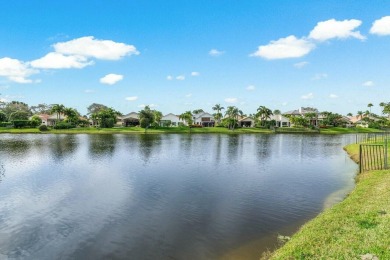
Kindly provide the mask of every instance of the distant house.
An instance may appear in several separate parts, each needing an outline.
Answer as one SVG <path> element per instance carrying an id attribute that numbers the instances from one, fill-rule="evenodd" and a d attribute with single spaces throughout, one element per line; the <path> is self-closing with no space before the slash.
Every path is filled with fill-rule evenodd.
<path id="1" fill-rule="evenodd" d="M 318 109 L 309 107 L 300 107 L 299 109 L 285 112 L 283 115 L 296 116 L 304 116 L 309 113 L 314 113 L 316 116 L 312 118 L 311 118 L 309 123 L 310 125 L 319 127 L 320 124 L 324 117 L 321 113 L 319 113 Z"/>
<path id="2" fill-rule="evenodd" d="M 193 115 L 193 118 L 194 124 L 203 126 L 204 127 L 212 127 L 215 125 L 215 121 L 214 116 L 206 112 L 203 112 Z"/>
<path id="3" fill-rule="evenodd" d="M 353 117 L 349 117 L 350 122 L 356 126 L 357 127 L 368 128 L 369 125 L 369 121 L 378 121 L 381 119 L 371 116 L 351 116 Z"/>
<path id="4" fill-rule="evenodd" d="M 280 114 L 276 115 L 271 115 L 269 119 L 270 120 L 274 120 L 275 122 L 275 127 L 291 127 L 291 123 L 289 119 L 286 117 Z"/>
<path id="5" fill-rule="evenodd" d="M 180 119 L 179 116 L 175 115 L 171 113 L 168 114 L 162 117 L 159 124 L 161 125 L 159 126 L 179 126 L 179 124 L 183 124 L 186 125 L 186 122 Z"/>
<path id="6" fill-rule="evenodd" d="M 131 112 L 131 113 L 118 117 L 118 121 L 117 124 L 122 124 L 124 126 L 136 126 L 140 125 L 139 114 L 135 112 Z"/>
<path id="7" fill-rule="evenodd" d="M 50 114 L 52 115 L 46 114 L 39 114 L 35 116 L 38 116 L 42 121 L 42 125 L 50 126 L 54 126 L 58 120 L 58 118 L 57 114 Z M 62 121 L 66 119 L 66 116 L 62 114 L 60 114 L 59 117 L 59 121 Z M 31 118 L 32 117 L 28 118 L 31 119 Z"/>
<path id="8" fill-rule="evenodd" d="M 241 128 L 242 127 L 254 127 L 255 125 L 255 120 L 251 117 L 243 117 L 238 120 L 238 123 Z"/>

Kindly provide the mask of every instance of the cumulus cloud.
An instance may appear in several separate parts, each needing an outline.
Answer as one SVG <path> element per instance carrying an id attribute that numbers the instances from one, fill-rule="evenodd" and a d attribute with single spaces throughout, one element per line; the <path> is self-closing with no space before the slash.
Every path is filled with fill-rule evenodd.
<path id="1" fill-rule="evenodd" d="M 302 61 L 302 62 L 295 63 L 293 66 L 296 68 L 300 69 L 308 65 L 310 63 L 306 61 Z"/>
<path id="2" fill-rule="evenodd" d="M 123 75 L 115 74 L 107 74 L 107 75 L 101 78 L 100 79 L 100 83 L 105 84 L 111 85 L 115 84 L 123 79 Z"/>
<path id="3" fill-rule="evenodd" d="M 120 59 L 125 56 L 135 55 L 139 54 L 135 46 L 122 43 L 115 42 L 111 40 L 102 40 L 96 39 L 92 36 L 87 36 L 75 39 L 66 42 L 62 42 L 54 44 L 53 46 L 56 52 L 61 53 L 67 55 L 76 55 L 93 58 L 105 60 L 116 60 Z"/>
<path id="4" fill-rule="evenodd" d="M 254 85 L 250 85 L 246 87 L 246 90 L 251 91 L 255 90 L 256 89 Z"/>
<path id="5" fill-rule="evenodd" d="M 330 94 L 329 97 L 330 98 L 334 99 L 339 97 L 339 96 L 334 94 Z"/>
<path id="6" fill-rule="evenodd" d="M 319 80 L 324 79 L 328 77 L 328 74 L 324 73 L 319 73 L 315 74 L 312 78 L 312 80 Z"/>
<path id="7" fill-rule="evenodd" d="M 272 59 L 297 58 L 301 57 L 307 54 L 315 48 L 315 45 L 309 41 L 303 38 L 301 39 L 296 38 L 293 34 L 289 36 L 275 41 L 271 41 L 268 45 L 263 45 L 258 47 L 258 50 L 249 56 L 260 57 L 271 60 Z"/>
<path id="8" fill-rule="evenodd" d="M 175 78 L 178 80 L 185 80 L 185 76 L 184 75 L 180 75 Z"/>
<path id="9" fill-rule="evenodd" d="M 191 76 L 198 76 L 201 74 L 198 72 L 191 72 Z"/>
<path id="10" fill-rule="evenodd" d="M 222 55 L 226 52 L 223 51 L 220 51 L 216 49 L 212 49 L 209 51 L 209 55 L 213 57 L 217 57 Z"/>
<path id="11" fill-rule="evenodd" d="M 77 55 L 73 55 L 67 56 L 60 53 L 52 52 L 39 59 L 31 61 L 30 65 L 35 68 L 46 69 L 63 69 L 76 68 L 80 69 L 93 64 L 93 61 L 88 61 L 86 57 L 81 56 Z"/>
<path id="12" fill-rule="evenodd" d="M 169 75 L 165 78 L 168 80 L 173 80 L 173 76 Z"/>
<path id="13" fill-rule="evenodd" d="M 236 98 L 225 98 L 225 102 L 228 103 L 237 103 L 238 101 L 238 99 Z"/>
<path id="14" fill-rule="evenodd" d="M 341 39 L 352 38 L 356 38 L 362 40 L 366 39 L 366 37 L 362 35 L 359 31 L 354 30 L 363 23 L 359 20 L 354 19 L 348 20 L 338 21 L 334 19 L 330 19 L 330 20 L 319 22 L 310 33 L 308 38 L 319 41 L 324 41 L 335 38 Z"/>
<path id="15" fill-rule="evenodd" d="M 374 21 L 374 22 L 370 30 L 370 33 L 382 36 L 386 35 L 390 35 L 390 16 L 385 16 L 378 20 Z"/>
<path id="16" fill-rule="evenodd" d="M 6 77 L 8 80 L 13 81 L 19 83 L 31 83 L 33 82 L 29 77 L 34 74 L 37 74 L 39 71 L 29 67 L 28 63 L 23 62 L 16 59 L 6 57 L 0 59 L 0 76 Z"/>
<path id="17" fill-rule="evenodd" d="M 366 81 L 362 83 L 362 86 L 369 87 L 371 87 L 375 85 L 373 81 Z"/>
<path id="18" fill-rule="evenodd" d="M 311 93 L 301 96 L 301 99 L 308 100 L 309 99 L 313 99 L 314 97 L 313 93 Z"/>
<path id="19" fill-rule="evenodd" d="M 124 98 L 128 101 L 136 101 L 138 98 L 138 96 L 132 96 Z"/>

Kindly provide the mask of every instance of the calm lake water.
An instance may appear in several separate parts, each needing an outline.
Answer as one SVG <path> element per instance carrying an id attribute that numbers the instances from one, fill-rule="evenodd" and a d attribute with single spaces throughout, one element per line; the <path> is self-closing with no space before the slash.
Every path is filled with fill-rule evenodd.
<path id="1" fill-rule="evenodd" d="M 356 136 L 346 135 L 331 136 L 321 135 L 209 135 L 205 134 L 133 135 L 13 135 L 1 134 L 0 139 L 0 259 L 249 259 L 258 259 L 266 248 L 273 249 L 277 244 L 277 234 L 289 235 L 296 231 L 304 222 L 314 217 L 326 207 L 342 199 L 354 186 L 354 178 L 357 168 L 342 149 L 344 145 L 353 141 Z"/>

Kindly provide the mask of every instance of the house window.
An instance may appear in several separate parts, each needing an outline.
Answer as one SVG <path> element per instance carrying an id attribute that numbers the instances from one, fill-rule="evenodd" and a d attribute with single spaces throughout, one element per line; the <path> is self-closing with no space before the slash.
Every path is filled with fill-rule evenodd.
<path id="1" fill-rule="evenodd" d="M 209 117 L 202 117 L 201 121 L 203 122 L 207 122 L 211 121 L 211 118 Z"/>

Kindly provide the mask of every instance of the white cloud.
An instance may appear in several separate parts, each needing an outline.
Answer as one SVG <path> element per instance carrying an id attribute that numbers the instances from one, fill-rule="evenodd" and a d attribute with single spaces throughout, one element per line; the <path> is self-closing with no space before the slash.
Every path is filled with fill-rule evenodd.
<path id="1" fill-rule="evenodd" d="M 93 64 L 93 61 L 88 61 L 86 57 L 81 56 L 77 55 L 73 55 L 67 56 L 60 53 L 52 52 L 39 59 L 31 61 L 30 63 L 32 67 L 36 68 L 45 69 L 63 69 L 76 68 L 80 69 Z"/>
<path id="2" fill-rule="evenodd" d="M 125 56 L 135 55 L 139 54 L 135 46 L 122 43 L 115 42 L 110 40 L 102 40 L 96 39 L 92 36 L 88 36 L 54 44 L 53 46 L 56 52 L 61 53 L 67 55 L 78 55 L 86 57 L 92 57 L 97 59 L 110 60 L 117 60 Z"/>
<path id="3" fill-rule="evenodd" d="M 145 108 L 147 106 L 151 107 L 149 108 L 154 108 L 158 106 L 155 104 L 150 104 L 148 105 L 142 104 L 137 107 L 141 108 Z"/>
<path id="4" fill-rule="evenodd" d="M 304 67 L 310 63 L 306 61 L 301 61 L 303 62 L 296 63 L 293 65 L 294 67 L 300 69 Z"/>
<path id="5" fill-rule="evenodd" d="M 27 78 L 31 76 L 31 75 L 39 73 L 39 71 L 31 68 L 29 67 L 28 63 L 25 63 L 16 59 L 8 58 L 9 57 L 5 57 L 0 59 L 0 76 L 6 77 L 8 80 L 13 81 L 19 83 L 30 83 L 34 82 L 30 79 Z"/>
<path id="6" fill-rule="evenodd" d="M 192 97 L 192 93 L 190 93 L 184 96 L 187 98 L 188 98 Z"/>
<path id="7" fill-rule="evenodd" d="M 313 99 L 314 97 L 313 93 L 309 93 L 309 94 L 301 96 L 301 99 L 308 100 L 309 99 Z"/>
<path id="8" fill-rule="evenodd" d="M 96 91 L 91 89 L 87 89 L 83 91 L 86 93 L 93 93 Z"/>
<path id="9" fill-rule="evenodd" d="M 237 103 L 238 101 L 238 99 L 236 98 L 225 98 L 225 102 L 228 103 Z"/>
<path id="10" fill-rule="evenodd" d="M 310 79 L 315 80 L 319 80 L 324 79 L 328 77 L 328 74 L 324 73 L 318 73 L 316 74 Z"/>
<path id="11" fill-rule="evenodd" d="M 385 16 L 378 20 L 374 21 L 374 22 L 370 30 L 370 33 L 382 36 L 386 35 L 390 35 L 390 16 Z"/>
<path id="12" fill-rule="evenodd" d="M 251 91 L 255 90 L 256 89 L 254 85 L 250 85 L 246 87 L 246 90 Z"/>
<path id="13" fill-rule="evenodd" d="M 369 87 L 371 87 L 375 85 L 376 84 L 372 81 L 366 81 L 362 83 L 362 86 Z"/>
<path id="14" fill-rule="evenodd" d="M 138 98 L 138 96 L 132 96 L 124 98 L 128 101 L 136 101 Z"/>
<path id="15" fill-rule="evenodd" d="M 349 20 L 337 21 L 334 19 L 329 20 L 316 23 L 318 24 L 314 28 L 309 34 L 309 38 L 319 41 L 324 41 L 335 38 L 343 39 L 350 38 L 356 38 L 362 40 L 367 39 L 358 31 L 353 31 L 363 23 L 359 20 L 353 19 Z"/>
<path id="16" fill-rule="evenodd" d="M 224 51 L 220 51 L 216 49 L 212 49 L 209 51 L 209 55 L 215 57 L 223 55 L 225 53 Z"/>
<path id="17" fill-rule="evenodd" d="M 123 75 L 115 74 L 110 73 L 112 74 L 107 74 L 107 75 L 101 78 L 100 79 L 100 83 L 105 84 L 112 85 L 122 80 L 123 79 Z"/>
<path id="18" fill-rule="evenodd" d="M 283 101 L 282 106 L 287 106 L 288 102 L 284 102 Z"/>
<path id="19" fill-rule="evenodd" d="M 285 38 L 281 38 L 275 41 L 271 41 L 268 45 L 259 46 L 257 51 L 251 54 L 250 56 L 261 57 L 267 59 L 277 59 L 292 58 L 296 58 L 301 57 L 307 54 L 316 47 L 315 45 L 309 41 L 305 39 L 298 39 L 292 35 Z"/>
<path id="20" fill-rule="evenodd" d="M 191 76 L 198 76 L 201 74 L 198 72 L 191 72 Z"/>
<path id="21" fill-rule="evenodd" d="M 185 76 L 184 75 L 180 75 L 175 78 L 178 80 L 185 80 Z"/>
<path id="22" fill-rule="evenodd" d="M 334 99 L 340 97 L 334 94 L 330 94 L 329 97 L 330 98 Z"/>
<path id="23" fill-rule="evenodd" d="M 173 80 L 173 77 L 170 75 L 169 75 L 165 78 L 168 80 Z"/>
<path id="24" fill-rule="evenodd" d="M 0 98 L 0 102 L 6 103 L 10 101 L 9 100 L 5 98 Z"/>

